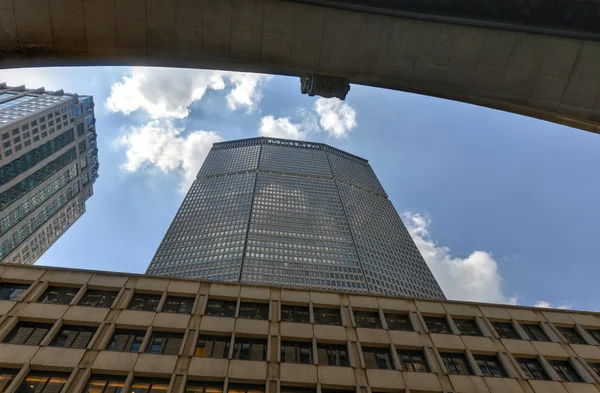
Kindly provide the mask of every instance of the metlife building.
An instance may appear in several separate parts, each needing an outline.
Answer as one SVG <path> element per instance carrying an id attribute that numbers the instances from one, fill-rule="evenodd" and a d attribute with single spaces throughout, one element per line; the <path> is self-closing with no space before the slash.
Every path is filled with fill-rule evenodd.
<path id="1" fill-rule="evenodd" d="M 366 160 L 324 144 L 266 138 L 253 138 L 214 144 L 148 268 L 146 273 L 166 276 L 355 292 L 443 299 L 444 295 L 370 166 Z"/>

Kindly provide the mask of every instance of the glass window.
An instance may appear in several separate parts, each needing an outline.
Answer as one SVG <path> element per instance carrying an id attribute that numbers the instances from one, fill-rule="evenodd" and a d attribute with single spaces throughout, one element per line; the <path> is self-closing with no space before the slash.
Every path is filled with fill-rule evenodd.
<path id="1" fill-rule="evenodd" d="M 107 346 L 106 350 L 114 351 L 131 352 L 139 352 L 146 332 L 142 330 L 137 330 L 117 329 L 114 334 L 111 340 Z"/>
<path id="2" fill-rule="evenodd" d="M 507 375 L 499 360 L 496 356 L 491 356 L 475 355 L 474 358 L 479 368 L 484 376 L 489 377 L 506 377 Z"/>
<path id="3" fill-rule="evenodd" d="M 461 335 L 470 336 L 482 336 L 481 330 L 479 328 L 475 320 L 471 319 L 454 319 L 455 325 L 457 326 L 458 330 Z"/>
<path id="4" fill-rule="evenodd" d="M 19 370 L 12 369 L 0 368 L 0 393 L 4 393 L 8 387 L 12 382 L 19 371 Z"/>
<path id="5" fill-rule="evenodd" d="M 260 339 L 238 338 L 236 337 L 234 346 L 233 359 L 262 361 L 266 360 L 267 339 Z"/>
<path id="6" fill-rule="evenodd" d="M 596 373 L 596 375 L 600 377 L 600 363 L 588 363 L 588 364 L 592 370 Z"/>
<path id="7" fill-rule="evenodd" d="M 452 353 L 440 353 L 443 361 L 449 373 L 455 375 L 473 375 L 473 373 L 464 354 Z"/>
<path id="8" fill-rule="evenodd" d="M 348 367 L 350 366 L 347 347 L 346 345 L 322 344 L 318 344 L 317 347 L 318 358 L 319 364 L 326 364 L 330 366 L 337 366 Z"/>
<path id="9" fill-rule="evenodd" d="M 385 316 L 387 324 L 389 329 L 393 330 L 408 331 L 414 331 L 413 327 L 408 314 L 390 314 L 386 313 Z"/>
<path id="10" fill-rule="evenodd" d="M 430 333 L 449 334 L 453 334 L 447 321 L 445 317 L 440 317 L 424 316 L 423 318 L 425 322 Z"/>
<path id="11" fill-rule="evenodd" d="M 596 343 L 600 344 L 600 330 L 587 330 L 587 331 L 592 337 L 596 342 Z"/>
<path id="12" fill-rule="evenodd" d="M 547 342 L 551 340 L 549 338 L 539 324 L 521 324 L 521 326 L 529 338 L 534 341 L 543 341 Z"/>
<path id="13" fill-rule="evenodd" d="M 507 339 L 515 339 L 520 340 L 521 338 L 511 322 L 491 322 L 493 326 L 500 338 Z"/>
<path id="14" fill-rule="evenodd" d="M 382 327 L 378 312 L 360 311 L 354 311 L 354 316 L 356 323 L 357 327 L 362 328 L 372 328 L 381 329 Z"/>
<path id="15" fill-rule="evenodd" d="M 86 292 L 78 304 L 78 305 L 83 306 L 95 307 L 104 308 L 110 308 L 114 302 L 118 292 L 114 291 L 99 290 L 95 290 L 91 289 L 86 291 Z"/>
<path id="16" fill-rule="evenodd" d="M 162 312 L 174 313 L 191 314 L 193 305 L 195 299 L 190 297 L 168 296 L 162 310 Z"/>
<path id="17" fill-rule="evenodd" d="M 312 353 L 312 343 L 308 342 L 303 342 L 281 341 L 281 362 L 286 363 L 309 364 L 313 364 Z"/>
<path id="18" fill-rule="evenodd" d="M 151 337 L 150 342 L 146 351 L 148 353 L 157 354 L 174 355 L 178 355 L 183 341 L 184 333 L 162 332 L 154 331 Z"/>
<path id="19" fill-rule="evenodd" d="M 229 354 L 231 339 L 230 337 L 222 336 L 200 336 L 197 343 L 195 352 L 195 356 L 200 357 L 223 358 L 227 358 Z"/>
<path id="20" fill-rule="evenodd" d="M 313 312 L 316 325 L 317 324 L 331 325 L 340 326 L 342 325 L 341 321 L 340 308 L 313 308 Z"/>
<path id="21" fill-rule="evenodd" d="M 130 393 L 167 393 L 168 388 L 170 380 L 166 379 L 154 379 L 138 378 L 134 378 L 130 388 Z"/>
<path id="22" fill-rule="evenodd" d="M 565 360 L 561 361 L 562 360 L 549 360 L 548 362 L 557 374 L 562 382 L 583 382 L 581 376 L 577 373 L 572 365 L 569 361 Z"/>
<path id="23" fill-rule="evenodd" d="M 29 285 L 21 284 L 15 284 L 9 283 L 3 282 L 5 283 L 0 283 L 0 300 L 11 300 L 15 301 L 20 300 L 25 292 L 29 287 Z"/>
<path id="24" fill-rule="evenodd" d="M 393 365 L 392 358 L 390 352 L 388 348 L 370 347 L 362 347 L 363 357 L 365 362 L 366 368 L 371 369 L 393 369 Z"/>
<path id="25" fill-rule="evenodd" d="M 575 328 L 569 327 L 557 327 L 557 329 L 567 341 L 568 343 L 573 344 L 587 344 L 587 343 L 583 338 L 577 331 Z"/>
<path id="26" fill-rule="evenodd" d="M 521 369 L 526 376 L 531 379 L 542 380 L 549 380 L 548 376 L 541 365 L 537 359 L 533 358 L 515 358 Z"/>
<path id="27" fill-rule="evenodd" d="M 284 322 L 309 323 L 310 323 L 309 307 L 305 306 L 301 306 L 281 305 L 281 321 Z"/>
<path id="28" fill-rule="evenodd" d="M 131 310 L 146 311 L 156 311 L 162 295 L 147 294 L 135 293 L 130 302 L 127 308 Z"/>
<path id="29" fill-rule="evenodd" d="M 224 385 L 212 382 L 192 381 L 188 380 L 185 391 L 184 393 L 222 393 L 223 386 Z"/>
<path id="30" fill-rule="evenodd" d="M 264 393 L 265 390 L 263 385 L 236 384 L 230 383 L 228 385 L 228 393 Z"/>
<path id="31" fill-rule="evenodd" d="M 398 356 L 403 368 L 403 370 L 407 371 L 420 372 L 428 372 L 430 371 L 427 363 L 425 359 L 423 351 L 405 350 L 401 349 L 397 349 Z"/>
<path id="32" fill-rule="evenodd" d="M 209 299 L 207 303 L 205 314 L 210 316 L 231 317 L 231 318 L 235 317 L 237 302 L 235 301 L 218 300 L 214 299 Z"/>
<path id="33" fill-rule="evenodd" d="M 49 331 L 52 327 L 53 324 L 20 321 L 5 339 L 4 343 L 23 345 L 39 345 Z"/>
<path id="34" fill-rule="evenodd" d="M 82 393 L 122 393 L 123 387 L 124 386 L 125 378 L 120 376 L 100 375 L 92 375 Z"/>
<path id="35" fill-rule="evenodd" d="M 259 319 L 265 321 L 269 319 L 269 303 L 258 303 L 240 302 L 240 312 L 239 317 L 249 319 Z"/>
<path id="36" fill-rule="evenodd" d="M 51 344 L 51 346 L 60 347 L 81 349 L 85 349 L 88 345 L 97 329 L 97 327 L 68 325 L 63 325 L 59 334 L 54 339 Z"/>
<path id="37" fill-rule="evenodd" d="M 26 379 L 23 382 L 16 391 L 16 393 L 55 393 L 60 392 L 66 383 L 69 377 L 69 373 L 45 372 L 30 372 Z"/>
<path id="38" fill-rule="evenodd" d="M 44 293 L 38 301 L 42 303 L 59 304 L 68 305 L 72 300 L 75 296 L 79 290 L 79 288 L 63 287 L 56 287 L 50 286 Z"/>

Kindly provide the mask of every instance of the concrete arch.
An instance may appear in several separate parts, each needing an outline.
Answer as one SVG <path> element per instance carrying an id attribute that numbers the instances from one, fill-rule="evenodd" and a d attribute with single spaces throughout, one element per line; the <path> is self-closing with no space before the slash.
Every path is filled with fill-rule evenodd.
<path id="1" fill-rule="evenodd" d="M 350 82 L 406 91 L 470 103 L 542 119 L 600 134 L 600 43 L 595 41 L 440 23 L 330 8 L 278 0 L 0 0 L 0 68 L 60 65 L 88 65 L 125 64 L 227 69 L 304 76 L 316 73 L 347 78 Z"/>

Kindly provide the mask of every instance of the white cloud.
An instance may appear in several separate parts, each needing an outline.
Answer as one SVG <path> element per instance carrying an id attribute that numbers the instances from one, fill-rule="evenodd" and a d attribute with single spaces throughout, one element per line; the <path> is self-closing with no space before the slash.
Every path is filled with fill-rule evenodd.
<path id="1" fill-rule="evenodd" d="M 275 138 L 292 139 L 298 140 L 306 138 L 306 133 L 301 124 L 297 124 L 290 122 L 289 118 L 278 118 L 276 119 L 272 116 L 266 116 L 262 118 L 259 133 L 260 136 L 275 137 Z"/>
<path id="2" fill-rule="evenodd" d="M 228 107 L 233 110 L 246 107 L 251 112 L 262 98 L 261 85 L 270 77 L 266 75 L 215 71 L 151 67 L 132 67 L 131 75 L 125 77 L 111 87 L 111 92 L 107 100 L 107 106 L 110 111 L 129 114 L 137 110 L 144 110 L 154 119 L 173 117 L 182 119 L 189 115 L 189 107 L 193 102 L 201 100 L 209 89 L 217 91 L 227 89 L 229 80 L 233 87 L 226 96 Z"/>
<path id="3" fill-rule="evenodd" d="M 540 301 L 538 301 L 534 306 L 534 307 L 545 308 L 549 308 L 566 309 L 572 309 L 572 305 L 570 304 L 564 304 L 560 306 L 553 306 L 550 302 L 542 300 Z"/>
<path id="4" fill-rule="evenodd" d="M 353 107 L 347 103 L 335 98 L 318 98 L 315 103 L 315 110 L 318 114 L 320 118 L 319 121 L 321 127 L 332 136 L 338 138 L 346 137 L 351 130 L 356 127 L 356 113 Z"/>
<path id="5" fill-rule="evenodd" d="M 177 170 L 182 173 L 181 191 L 186 192 L 194 180 L 213 143 L 224 140 L 213 131 L 192 131 L 186 135 L 182 135 L 182 129 L 177 128 L 169 121 L 154 120 L 139 127 L 133 127 L 115 141 L 117 145 L 126 149 L 127 161 L 120 166 L 125 172 L 134 172 L 141 168 L 156 168 L 164 172 Z"/>
<path id="6" fill-rule="evenodd" d="M 465 259 L 451 255 L 449 248 L 437 245 L 431 238 L 428 230 L 431 220 L 419 214 L 407 212 L 403 216 L 408 230 L 446 295 L 449 299 L 498 303 L 516 304 L 517 299 L 505 294 L 503 290 L 503 280 L 498 268 L 498 264 L 490 253 L 482 251 L 475 251 Z"/>

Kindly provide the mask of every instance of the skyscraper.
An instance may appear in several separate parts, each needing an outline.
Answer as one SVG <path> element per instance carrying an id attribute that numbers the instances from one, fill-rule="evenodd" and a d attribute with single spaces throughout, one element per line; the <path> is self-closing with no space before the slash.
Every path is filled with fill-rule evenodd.
<path id="1" fill-rule="evenodd" d="M 148 274 L 326 289 L 394 295 L 407 295 L 426 298 L 445 298 L 440 288 L 367 161 L 324 144 L 292 141 L 269 138 L 253 138 L 214 144 L 147 270 Z"/>
<path id="2" fill-rule="evenodd" d="M 52 92 L 41 89 L 27 89 L 23 86 L 9 87 L 4 82 L 0 86 L 0 140 L 2 144 L 0 151 L 0 262 L 33 264 L 85 211 L 85 202 L 93 193 L 92 185 L 98 176 L 98 151 L 96 144 L 94 105 L 92 97 L 65 93 L 61 90 Z"/>

